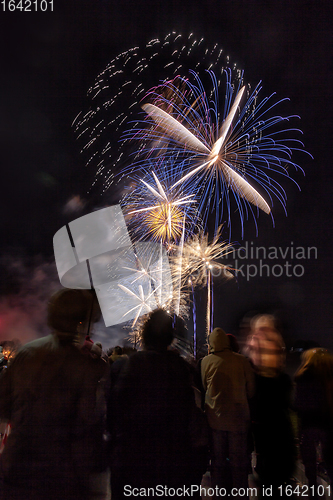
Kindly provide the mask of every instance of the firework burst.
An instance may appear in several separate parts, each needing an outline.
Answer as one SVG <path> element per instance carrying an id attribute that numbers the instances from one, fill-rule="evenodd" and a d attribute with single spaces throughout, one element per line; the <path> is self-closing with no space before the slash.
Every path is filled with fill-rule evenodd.
<path id="1" fill-rule="evenodd" d="M 232 269 L 228 266 L 221 263 L 220 259 L 225 257 L 228 253 L 232 251 L 232 245 L 220 240 L 221 227 L 219 228 L 211 242 L 209 242 L 208 234 L 201 232 L 190 237 L 184 244 L 181 256 L 177 255 L 172 257 L 172 275 L 178 277 L 179 273 L 179 269 L 181 266 L 182 286 L 186 287 L 188 283 L 203 287 L 207 286 L 209 273 L 217 278 L 224 279 L 233 278 Z"/>
<path id="2" fill-rule="evenodd" d="M 121 284 L 117 285 L 127 294 L 137 302 L 137 305 L 127 311 L 124 316 L 124 321 L 126 321 L 126 316 L 131 314 L 133 311 L 137 311 L 131 327 L 134 327 L 139 317 L 143 314 L 151 311 L 157 306 L 152 303 L 156 301 L 154 301 L 155 289 L 146 295 L 145 294 L 142 285 L 138 285 L 138 293 L 136 293 L 132 290 Z"/>
<path id="3" fill-rule="evenodd" d="M 144 324 L 149 317 L 149 313 L 147 312 L 140 316 L 134 324 L 126 326 L 128 333 L 127 341 L 128 339 L 136 348 L 143 347 L 142 334 Z M 180 303 L 179 313 L 176 314 L 173 303 L 172 299 L 161 307 L 177 321 L 181 320 L 186 321 L 189 316 L 189 293 L 182 293 Z M 175 336 L 174 343 L 178 346 L 179 341 L 187 346 L 186 352 L 189 352 L 191 349 L 191 342 L 183 337 Z"/>
<path id="4" fill-rule="evenodd" d="M 112 184 L 124 193 L 124 181 L 129 186 L 123 195 L 121 203 L 135 245 L 146 244 L 148 239 L 159 248 L 160 259 L 153 258 L 153 250 L 147 249 L 148 264 L 143 263 L 142 256 L 135 252 L 137 260 L 124 269 L 132 274 L 121 283 L 115 280 L 111 291 L 122 292 L 126 304 L 120 312 L 124 321 L 133 319 L 132 328 L 137 329 L 140 316 L 158 306 L 185 316 L 189 300 L 188 289 L 196 286 L 207 287 L 207 334 L 212 323 L 212 291 L 214 278 L 231 279 L 233 270 L 220 262 L 220 258 L 228 253 L 230 246 L 220 240 L 220 224 L 224 219 L 228 224 L 230 242 L 233 213 L 238 211 L 244 235 L 244 221 L 253 216 L 255 223 L 261 209 L 268 215 L 276 198 L 286 211 L 286 194 L 278 176 L 290 177 L 290 170 L 302 169 L 291 159 L 295 150 L 303 150 L 303 144 L 292 135 L 301 131 L 289 127 L 289 121 L 295 116 L 279 116 L 274 109 L 287 99 L 277 100 L 272 96 L 261 98 L 261 83 L 253 89 L 243 81 L 243 72 L 230 64 L 219 45 L 209 48 L 191 34 L 187 39 L 173 32 L 161 40 L 153 40 L 144 47 L 131 49 L 119 55 L 105 68 L 89 91 L 90 107 L 75 119 L 73 125 L 77 138 L 81 143 L 86 165 L 94 174 L 91 192 L 99 187 L 104 193 Z M 214 218 L 214 240 L 210 240 L 204 229 L 211 226 Z"/>
<path id="5" fill-rule="evenodd" d="M 132 236 L 135 240 L 148 239 L 169 244 L 179 241 L 185 228 L 186 233 L 191 232 L 195 226 L 195 220 L 197 220 L 197 213 L 195 205 L 195 195 L 186 191 L 183 186 L 173 187 L 174 180 L 179 174 L 179 169 L 174 169 L 174 161 L 167 161 L 160 166 L 158 176 L 153 170 L 146 170 L 143 178 L 137 176 L 132 179 L 131 187 L 127 189 L 121 203 L 126 219 L 129 223 Z"/>
<path id="6" fill-rule="evenodd" d="M 156 83 L 169 80 L 179 74 L 187 75 L 191 68 L 198 72 L 213 69 L 218 72 L 229 66 L 229 58 L 218 44 L 208 47 L 203 38 L 197 39 L 192 33 L 186 36 L 173 32 L 160 39 L 153 39 L 144 46 L 131 48 L 121 53 L 111 61 L 97 77 L 87 94 L 89 105 L 88 109 L 80 112 L 73 122 L 73 127 L 76 137 L 81 148 L 81 154 L 89 173 L 93 176 L 91 192 L 106 192 L 109 187 L 128 175 L 132 170 L 128 160 L 131 146 L 127 141 L 119 141 L 131 120 L 135 124 L 139 116 L 141 100 Z"/>
<path id="7" fill-rule="evenodd" d="M 206 90 L 198 75 L 191 71 L 191 79 L 178 77 L 153 89 L 148 93 L 142 107 L 149 117 L 138 124 L 138 128 L 129 130 L 125 135 L 125 139 L 132 137 L 141 144 L 136 156 L 136 164 L 138 169 L 147 156 L 159 162 L 161 154 L 166 158 L 176 158 L 182 169 L 182 175 L 174 182 L 172 189 L 184 184 L 198 194 L 198 206 L 202 219 L 206 223 L 210 213 L 215 212 L 215 230 L 223 217 L 223 198 L 228 208 L 228 225 L 231 226 L 231 195 L 233 195 L 242 224 L 251 212 L 255 219 L 257 213 L 253 211 L 252 205 L 270 214 L 274 196 L 286 210 L 286 194 L 281 184 L 272 177 L 276 174 L 288 177 L 290 167 L 302 170 L 291 158 L 294 150 L 303 148 L 303 144 L 297 139 L 288 137 L 288 132 L 301 131 L 289 128 L 289 121 L 295 116 L 286 116 L 272 115 L 274 108 L 286 99 L 274 102 L 273 95 L 259 100 L 260 84 L 252 91 L 248 91 L 245 99 L 246 89 L 239 77 L 237 87 L 233 82 L 232 71 L 225 71 L 225 87 L 224 105 L 221 111 L 219 94 L 221 82 L 212 71 L 207 72 L 210 78 L 210 91 Z M 264 198 L 259 191 L 264 193 L 269 203 Z"/>

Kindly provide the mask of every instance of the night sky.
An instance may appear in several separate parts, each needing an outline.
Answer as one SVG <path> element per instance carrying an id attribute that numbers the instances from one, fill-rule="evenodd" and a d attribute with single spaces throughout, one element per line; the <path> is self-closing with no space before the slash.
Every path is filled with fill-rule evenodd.
<path id="1" fill-rule="evenodd" d="M 315 247 L 309 258 L 298 260 L 288 255 L 291 266 L 302 265 L 297 270 L 303 276 L 257 276 L 248 280 L 240 274 L 236 281 L 214 287 L 215 325 L 237 334 L 241 318 L 249 311 L 276 312 L 282 323 L 286 340 L 290 343 L 297 339 L 313 339 L 333 349 L 332 304 L 332 163 L 332 4 L 330 0 L 294 1 L 275 0 L 160 1 L 54 0 L 53 12 L 4 12 L 2 1 L 0 16 L 1 59 L 0 126 L 2 184 L 1 203 L 1 271 L 0 338 L 7 338 L 8 308 L 24 309 L 25 318 L 29 316 L 28 293 L 41 304 L 49 291 L 58 286 L 53 263 L 53 236 L 60 227 L 91 209 L 118 201 L 111 188 L 103 199 L 96 194 L 90 200 L 87 192 L 95 173 L 85 167 L 71 124 L 80 111 L 88 108 L 87 91 L 100 71 L 119 53 L 136 45 L 142 46 L 155 37 L 161 38 L 173 30 L 187 35 L 192 31 L 198 38 L 203 36 L 208 44 L 218 43 L 238 66 L 244 69 L 246 80 L 254 85 L 262 79 L 264 96 L 276 91 L 278 98 L 289 97 L 287 113 L 299 115 L 305 148 L 315 159 L 303 154 L 295 158 L 307 174 L 295 173 L 293 177 L 301 187 L 301 191 L 290 181 L 283 183 L 288 195 L 287 218 L 279 205 L 274 209 L 275 227 L 265 214 L 261 214 L 258 221 L 259 233 L 257 238 L 252 221 L 246 226 L 244 240 L 236 233 L 233 240 L 246 247 L 276 247 L 285 252 L 298 247 Z M 85 206 L 80 213 L 71 211 L 66 203 L 77 195 Z M 204 294 L 197 294 L 198 317 L 204 315 Z M 249 257 L 239 264 L 259 264 Z M 42 333 L 41 320 L 35 320 L 36 329 Z M 1 326 L 1 314 L 6 315 L 5 327 Z M 272 262 L 284 266 L 285 258 Z M 13 322 L 18 331 L 22 324 Z M 42 292 L 38 291 L 38 283 L 42 284 Z"/>

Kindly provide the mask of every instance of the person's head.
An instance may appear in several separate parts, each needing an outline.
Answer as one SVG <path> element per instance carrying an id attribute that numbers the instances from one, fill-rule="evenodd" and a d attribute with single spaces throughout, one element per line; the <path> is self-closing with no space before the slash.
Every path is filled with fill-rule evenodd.
<path id="1" fill-rule="evenodd" d="M 296 373 L 295 376 L 296 379 L 302 375 L 307 372 L 319 377 L 328 377 L 333 378 L 333 354 L 328 350 L 324 348 L 316 347 L 318 348 L 309 349 L 303 352 L 301 356 L 301 364 Z"/>
<path id="2" fill-rule="evenodd" d="M 116 346 L 113 350 L 112 354 L 118 355 L 122 355 L 123 353 L 123 348 L 120 346 Z"/>
<path id="3" fill-rule="evenodd" d="M 100 315 L 98 303 L 94 299 L 94 295 L 87 290 L 62 289 L 54 294 L 51 298 L 48 305 L 48 314 L 47 318 L 48 326 L 60 337 L 69 341 L 73 341 L 77 334 L 83 335 L 87 332 L 89 325 L 97 321 Z"/>
<path id="4" fill-rule="evenodd" d="M 276 320 L 274 316 L 269 314 L 260 314 L 253 317 L 250 323 L 252 332 L 261 331 L 265 332 L 270 331 L 277 331 L 276 322 Z"/>
<path id="5" fill-rule="evenodd" d="M 272 377 L 277 376 L 283 368 L 285 361 L 285 345 L 282 337 L 277 328 L 277 321 L 274 316 L 267 314 L 262 314 L 254 317 L 251 321 L 251 333 L 248 337 L 246 343 L 246 352 L 255 368 L 261 375 Z"/>
<path id="6" fill-rule="evenodd" d="M 229 340 L 226 334 L 222 328 L 217 327 L 213 329 L 213 330 L 209 336 L 208 343 L 209 341 L 210 351 L 211 353 L 215 353 L 220 352 L 226 349 L 230 349 L 230 345 Z"/>
<path id="7" fill-rule="evenodd" d="M 174 320 L 167 312 L 162 309 L 155 309 L 149 316 L 143 326 L 142 335 L 142 340 L 143 344 L 146 349 L 165 350 L 172 343 L 175 333 Z"/>

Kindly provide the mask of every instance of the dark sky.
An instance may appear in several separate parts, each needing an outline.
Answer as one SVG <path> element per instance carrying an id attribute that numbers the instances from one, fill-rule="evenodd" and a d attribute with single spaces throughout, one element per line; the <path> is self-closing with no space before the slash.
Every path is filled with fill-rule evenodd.
<path id="1" fill-rule="evenodd" d="M 142 46 L 153 37 L 163 37 L 171 30 L 203 36 L 209 45 L 217 42 L 245 72 L 247 80 L 254 84 L 262 79 L 265 96 L 276 91 L 278 96 L 290 98 L 288 112 L 302 116 L 300 124 L 306 149 L 313 155 L 314 161 L 304 155 L 297 158 L 307 175 L 294 174 L 301 187 L 301 192 L 290 182 L 284 185 L 288 195 L 288 218 L 279 207 L 275 212 L 275 229 L 267 218 L 260 217 L 258 239 L 250 224 L 242 244 L 286 249 L 316 247 L 317 252 L 305 260 L 291 262 L 303 266 L 303 276 L 257 277 L 248 280 L 240 275 L 237 282 L 215 287 L 215 323 L 235 333 L 241 317 L 249 310 L 276 312 L 281 316 L 287 338 L 316 338 L 323 344 L 333 346 L 332 309 L 332 183 L 333 177 L 331 161 L 332 123 L 332 1 L 252 0 L 161 1 L 54 0 L 53 12 L 0 12 L 1 61 L 0 126 L 2 187 L 1 198 L 1 253 L 3 263 L 10 257 L 33 261 L 39 259 L 52 260 L 53 252 L 52 239 L 55 232 L 76 216 L 64 212 L 65 203 L 76 194 L 84 198 L 93 174 L 83 164 L 71 125 L 76 115 L 88 106 L 86 92 L 99 72 L 120 52 L 136 45 Z M 11 276 L 3 268 L 2 295 L 9 293 Z M 249 259 L 246 264 L 259 264 Z"/>

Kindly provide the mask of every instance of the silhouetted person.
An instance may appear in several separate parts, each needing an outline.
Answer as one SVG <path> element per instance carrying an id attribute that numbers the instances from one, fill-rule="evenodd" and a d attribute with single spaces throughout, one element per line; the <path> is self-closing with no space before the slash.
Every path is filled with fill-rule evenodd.
<path id="1" fill-rule="evenodd" d="M 50 335 L 36 340 L 23 346 L 1 378 L 0 383 L 0 417 L 8 420 L 11 425 L 11 431 L 1 458 L 1 499 L 34 500 L 87 499 L 89 491 L 89 473 L 93 472 L 96 442 L 101 433 L 99 429 L 100 421 L 96 414 L 96 383 L 90 363 L 81 353 L 77 346 L 87 330 L 88 316 L 93 322 L 97 317 L 98 313 L 92 315 L 93 308 L 92 294 L 86 291 L 64 289 L 58 292 L 51 299 L 48 306 L 48 323 L 52 331 Z"/>
<path id="2" fill-rule="evenodd" d="M 323 456 L 326 468 L 332 485 L 333 477 L 333 434 L 332 430 L 333 424 L 333 354 L 324 348 L 315 348 L 305 351 L 302 355 L 301 360 L 301 364 L 295 375 L 296 388 L 295 395 L 295 407 L 299 415 L 300 447 L 301 454 L 311 494 L 314 498 L 318 498 L 317 483 L 317 447 L 321 444 Z"/>
<path id="3" fill-rule="evenodd" d="M 194 404 L 194 397 L 189 377 L 189 370 L 184 360 L 176 352 L 167 349 L 174 337 L 173 319 L 164 310 L 157 310 L 150 314 L 143 328 L 142 337 L 144 350 L 136 353 L 129 357 L 124 368 L 120 374 L 110 410 L 114 412 L 109 420 L 114 428 L 116 443 L 111 473 L 112 497 L 118 499 L 124 497 L 124 486 L 152 488 L 161 485 L 173 487 L 191 484 L 194 465 L 189 429 L 190 419 Z"/>

